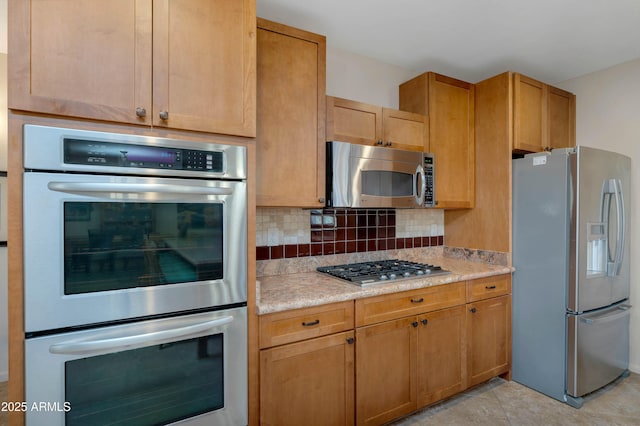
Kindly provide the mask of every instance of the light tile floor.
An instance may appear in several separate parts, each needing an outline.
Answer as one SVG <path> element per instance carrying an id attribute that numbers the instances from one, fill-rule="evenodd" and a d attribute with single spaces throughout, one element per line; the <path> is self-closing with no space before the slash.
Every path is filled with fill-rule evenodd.
<path id="1" fill-rule="evenodd" d="M 484 384 L 443 402 L 435 405 L 392 423 L 393 426 L 451 425 L 531 426 L 596 425 L 600 426 L 623 425 L 636 426 L 640 425 L 640 375 L 632 373 L 629 377 L 619 379 L 607 386 L 585 397 L 583 408 L 576 409 L 512 381 L 495 378 Z"/>
<path id="2" fill-rule="evenodd" d="M 453 425 L 522 426 L 584 425 L 611 426 L 640 426 L 640 375 L 632 373 L 629 377 L 617 380 L 604 388 L 585 397 L 585 403 L 581 409 L 576 409 L 539 393 L 517 383 L 497 378 L 452 398 L 406 417 L 390 424 L 394 426 Z M 6 401 L 6 382 L 0 384 L 0 401 Z M 7 426 L 6 414 L 0 412 L 0 426 Z"/>

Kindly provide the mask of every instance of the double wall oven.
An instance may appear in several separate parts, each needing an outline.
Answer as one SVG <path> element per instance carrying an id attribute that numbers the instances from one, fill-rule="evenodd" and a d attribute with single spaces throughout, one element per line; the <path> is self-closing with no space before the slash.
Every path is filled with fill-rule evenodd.
<path id="1" fill-rule="evenodd" d="M 24 159 L 25 359 L 27 404 L 49 403 L 62 408 L 58 410 L 27 410 L 28 425 L 169 424 L 238 425 L 247 423 L 246 320 L 247 256 L 246 233 L 246 155 L 245 147 L 142 136 L 24 125 Z"/>

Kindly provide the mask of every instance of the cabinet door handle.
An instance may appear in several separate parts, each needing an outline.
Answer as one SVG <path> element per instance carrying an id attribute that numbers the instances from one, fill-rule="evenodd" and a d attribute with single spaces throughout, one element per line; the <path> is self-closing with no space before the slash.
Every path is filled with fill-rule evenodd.
<path id="1" fill-rule="evenodd" d="M 347 344 L 353 344 L 355 342 L 355 338 L 351 337 L 350 337 L 346 339 Z"/>
<path id="2" fill-rule="evenodd" d="M 492 285 L 490 286 L 485 286 L 485 288 L 490 290 L 491 289 L 496 289 L 496 285 Z"/>
<path id="3" fill-rule="evenodd" d="M 146 109 L 141 107 L 137 107 L 135 110 L 136 116 L 142 118 L 146 116 Z"/>
<path id="4" fill-rule="evenodd" d="M 476 313 L 477 311 L 478 310 L 474 307 L 473 306 L 470 310 L 471 313 Z"/>
<path id="5" fill-rule="evenodd" d="M 423 319 L 422 318 L 421 323 L 426 326 L 428 324 L 428 320 L 427 319 Z"/>
<path id="6" fill-rule="evenodd" d="M 411 324 L 414 328 L 418 327 L 418 322 L 416 321 L 412 322 Z"/>
<path id="7" fill-rule="evenodd" d="M 386 146 L 391 147 L 392 146 L 392 142 L 390 141 L 389 140 L 386 144 Z"/>
<path id="8" fill-rule="evenodd" d="M 422 303 L 424 300 L 424 298 L 422 297 L 418 299 L 413 299 L 412 297 L 411 302 L 412 303 Z"/>
<path id="9" fill-rule="evenodd" d="M 382 139 L 381 139 L 377 141 L 377 145 L 382 146 L 383 144 L 383 143 Z"/>
<path id="10" fill-rule="evenodd" d="M 307 327 L 317 325 L 321 322 L 320 321 L 319 319 L 315 319 L 317 320 L 306 322 L 302 322 L 302 326 Z"/>
<path id="11" fill-rule="evenodd" d="M 161 120 L 168 120 L 169 115 L 168 111 L 164 110 L 162 111 L 160 111 L 159 116 Z"/>

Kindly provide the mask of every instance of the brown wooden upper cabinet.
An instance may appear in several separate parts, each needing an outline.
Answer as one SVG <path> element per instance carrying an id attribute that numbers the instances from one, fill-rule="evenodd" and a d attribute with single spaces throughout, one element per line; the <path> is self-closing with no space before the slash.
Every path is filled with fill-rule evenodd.
<path id="1" fill-rule="evenodd" d="M 558 148 L 575 146 L 575 95 L 515 72 L 513 76 L 514 92 L 514 127 L 513 150 L 517 152 L 536 152 Z"/>
<path id="2" fill-rule="evenodd" d="M 256 35 L 255 0 L 116 0 L 101 2 L 90 0 L 60 0 L 38 1 L 10 0 L 9 24 L 10 28 L 9 108 L 48 114 L 252 137 L 255 136 L 256 104 Z"/>
<path id="3" fill-rule="evenodd" d="M 327 140 L 388 147 L 407 150 L 424 152 L 429 145 L 428 140 L 429 119 L 426 115 L 396 110 L 340 98 L 327 96 Z"/>
<path id="4" fill-rule="evenodd" d="M 435 178 L 437 207 L 446 209 L 471 208 L 475 207 L 475 159 L 474 114 L 475 85 L 431 72 L 426 72 L 400 85 L 399 90 L 399 105 L 401 110 L 428 115 L 430 120 L 429 133 L 429 143 L 426 150 L 435 154 Z"/>
<path id="5" fill-rule="evenodd" d="M 257 160 L 256 164 L 257 182 L 257 206 L 322 207 L 325 203 L 325 104 L 326 40 L 324 36 L 315 34 L 262 19 L 258 19 L 258 32 L 257 71 L 258 79 L 257 102 L 258 107 L 257 130 Z"/>

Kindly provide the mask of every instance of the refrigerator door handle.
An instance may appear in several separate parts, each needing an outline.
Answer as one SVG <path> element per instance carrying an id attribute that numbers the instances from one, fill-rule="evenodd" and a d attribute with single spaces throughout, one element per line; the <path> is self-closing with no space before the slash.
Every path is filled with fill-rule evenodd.
<path id="1" fill-rule="evenodd" d="M 611 313 L 606 314 L 599 317 L 587 318 L 580 318 L 580 321 L 586 324 L 599 324 L 615 320 L 630 314 L 629 310 L 633 306 L 629 305 L 621 305 L 617 308 L 619 312 Z"/>
<path id="2" fill-rule="evenodd" d="M 625 227 L 624 202 L 622 194 L 622 187 L 620 179 L 607 179 L 603 183 L 601 198 L 600 219 L 606 226 L 605 232 L 607 237 L 606 249 L 607 255 L 607 275 L 611 277 L 616 276 L 620 274 L 623 256 Z M 609 239 L 610 219 L 610 212 L 612 197 L 615 201 L 616 207 L 616 233 L 615 250 L 612 256 Z"/>
<path id="3" fill-rule="evenodd" d="M 622 183 L 620 179 L 617 179 L 616 192 L 616 206 L 618 210 L 618 241 L 620 245 L 616 249 L 616 258 L 615 275 L 620 275 L 624 258 L 625 239 L 626 229 L 626 216 L 624 200 L 622 188 Z"/>

